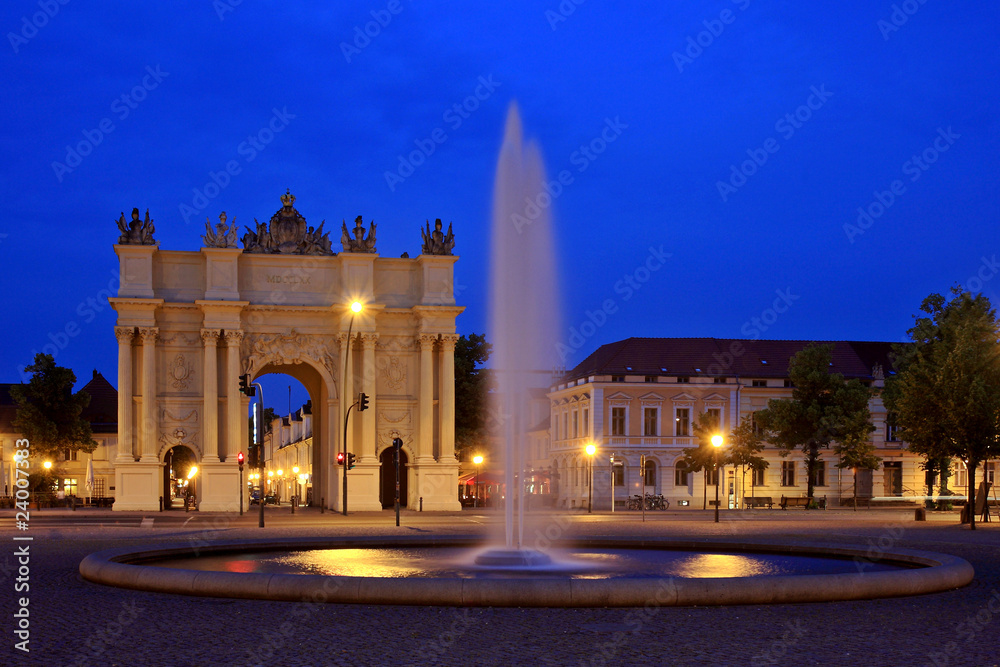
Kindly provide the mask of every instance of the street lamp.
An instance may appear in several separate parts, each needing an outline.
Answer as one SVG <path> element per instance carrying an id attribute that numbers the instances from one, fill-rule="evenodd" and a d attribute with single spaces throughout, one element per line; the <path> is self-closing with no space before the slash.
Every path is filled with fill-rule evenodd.
<path id="1" fill-rule="evenodd" d="M 711 437 L 711 442 L 714 448 L 714 469 L 716 486 L 715 501 L 715 523 L 719 523 L 719 486 L 718 463 L 718 453 L 723 443 L 723 439 L 721 435 L 715 435 Z"/>
<path id="2" fill-rule="evenodd" d="M 292 470 L 293 474 L 293 479 L 295 482 L 295 492 L 296 504 L 300 504 L 299 491 L 298 481 L 299 473 L 299 467 L 294 465 Z"/>
<path id="3" fill-rule="evenodd" d="M 473 457 L 473 461 L 477 468 L 475 487 L 474 504 L 474 508 L 478 508 L 479 484 L 480 468 L 484 459 L 482 455 L 477 455 Z"/>
<path id="4" fill-rule="evenodd" d="M 588 497 L 588 513 L 592 513 L 593 480 L 593 457 L 596 451 L 596 447 L 592 442 L 586 445 L 585 451 L 589 458 L 589 464 Z"/>
<path id="5" fill-rule="evenodd" d="M 344 415 L 344 438 L 342 444 L 344 456 L 344 461 L 342 479 L 342 515 L 347 516 L 347 473 L 348 469 L 347 460 L 347 445 L 348 423 L 350 409 L 347 405 L 347 397 L 343 396 L 341 401 Z M 352 313 L 347 336 L 346 343 L 345 359 L 343 370 L 343 382 L 341 388 L 346 387 L 346 382 L 348 370 L 352 330 L 355 316 L 362 311 L 363 307 L 359 301 L 355 301 L 350 304 L 350 309 Z"/>

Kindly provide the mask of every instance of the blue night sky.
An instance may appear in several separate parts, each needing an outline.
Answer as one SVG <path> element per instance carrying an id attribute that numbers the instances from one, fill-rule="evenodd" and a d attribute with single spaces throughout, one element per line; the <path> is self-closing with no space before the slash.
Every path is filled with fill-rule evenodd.
<path id="1" fill-rule="evenodd" d="M 485 331 L 492 179 L 508 104 L 518 100 L 526 132 L 541 144 L 550 180 L 566 169 L 569 182 L 550 205 L 556 227 L 563 324 L 563 364 L 571 368 L 599 345 L 634 335 L 900 340 L 924 296 L 959 283 L 995 299 L 1000 294 L 997 163 L 1000 152 L 1000 7 L 995 3 L 906 2 L 896 11 L 892 2 L 807 3 L 718 0 L 679 3 L 523 2 L 487 3 L 198 1 L 162 3 L 7 0 L 0 11 L 2 85 L 0 258 L 4 277 L 0 381 L 15 382 L 35 351 L 48 351 L 85 381 L 94 367 L 116 383 L 114 315 L 104 299 L 115 284 L 117 217 L 135 207 L 151 212 L 161 249 L 198 250 L 206 217 L 225 211 L 241 225 L 270 218 L 287 187 L 311 225 L 325 220 L 339 242 L 339 221 L 361 215 L 378 223 L 380 255 L 419 254 L 419 228 L 426 219 L 455 223 L 460 334 Z M 207 187 L 232 160 L 239 170 L 221 188 Z M 411 174 L 400 159 L 433 143 Z"/>

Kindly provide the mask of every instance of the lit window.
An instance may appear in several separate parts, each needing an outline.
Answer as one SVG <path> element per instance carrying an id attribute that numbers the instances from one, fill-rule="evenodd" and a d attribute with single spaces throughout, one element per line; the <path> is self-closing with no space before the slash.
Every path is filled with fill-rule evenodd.
<path id="1" fill-rule="evenodd" d="M 678 437 L 686 437 L 690 435 L 690 410 L 687 408 L 676 408 L 675 427 L 675 435 Z"/>

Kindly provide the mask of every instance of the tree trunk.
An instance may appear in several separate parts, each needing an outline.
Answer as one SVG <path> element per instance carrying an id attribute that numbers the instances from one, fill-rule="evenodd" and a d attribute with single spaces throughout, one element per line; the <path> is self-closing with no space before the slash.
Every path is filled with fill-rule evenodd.
<path id="1" fill-rule="evenodd" d="M 857 475 L 858 469 L 853 467 L 853 492 L 852 490 L 853 498 L 853 509 L 856 513 L 857 509 Z M 870 509 L 870 503 L 869 506 Z"/>
<path id="2" fill-rule="evenodd" d="M 707 490 L 709 483 L 708 470 L 706 467 L 704 470 L 704 482 L 703 505 L 703 510 L 707 508 Z"/>
<path id="3" fill-rule="evenodd" d="M 976 530 L 975 501 L 975 472 L 978 462 L 970 461 L 968 465 L 968 503 L 967 507 L 971 530 Z"/>
<path id="4" fill-rule="evenodd" d="M 745 489 L 745 478 L 746 466 L 741 464 L 741 483 L 740 490 L 742 493 Z M 737 495 L 737 506 L 739 502 L 739 497 Z"/>
<path id="5" fill-rule="evenodd" d="M 807 456 L 807 498 L 812 500 L 814 492 L 815 471 L 816 461 L 818 457 L 818 448 L 815 444 L 811 444 Z M 806 508 L 809 509 L 808 503 Z"/>

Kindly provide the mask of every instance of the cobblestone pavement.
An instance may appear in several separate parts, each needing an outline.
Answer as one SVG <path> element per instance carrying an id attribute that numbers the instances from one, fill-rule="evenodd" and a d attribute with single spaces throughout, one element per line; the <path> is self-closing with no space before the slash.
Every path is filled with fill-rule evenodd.
<path id="1" fill-rule="evenodd" d="M 543 520 L 538 530 L 573 535 L 645 536 L 850 544 L 873 548 L 902 547 L 949 553 L 966 559 L 976 568 L 975 582 L 963 589 L 935 595 L 869 601 L 764 606 L 622 609 L 573 609 L 447 608 L 335 605 L 184 597 L 116 589 L 85 582 L 78 574 L 79 561 L 91 552 L 110 547 L 151 545 L 189 540 L 336 535 L 427 535 L 486 534 L 499 519 L 495 514 L 470 511 L 444 515 L 403 513 L 403 527 L 395 528 L 391 512 L 343 516 L 301 510 L 292 518 L 284 508 L 269 509 L 268 528 L 258 529 L 256 516 L 33 511 L 28 532 L 15 531 L 12 512 L 0 512 L 0 537 L 7 545 L 0 554 L 5 626 L 1 664 L 198 666 L 203 665 L 647 665 L 997 665 L 1000 660 L 1000 523 L 984 524 L 974 533 L 956 523 L 956 515 L 931 515 L 926 523 L 913 522 L 912 511 L 726 512 L 718 525 L 703 511 L 657 513 L 642 524 L 637 514 L 563 514 Z M 20 596 L 30 597 L 30 655 L 16 651 L 11 618 Z M 30 535 L 30 593 L 16 593 L 15 536 Z"/>

